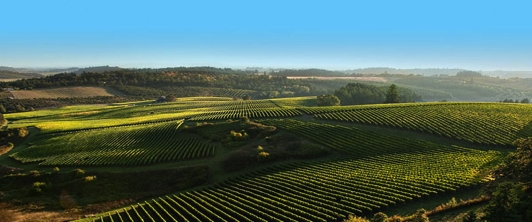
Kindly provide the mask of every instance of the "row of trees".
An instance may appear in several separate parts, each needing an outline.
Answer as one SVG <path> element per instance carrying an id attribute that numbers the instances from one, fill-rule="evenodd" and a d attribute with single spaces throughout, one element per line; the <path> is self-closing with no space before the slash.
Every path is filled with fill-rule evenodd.
<path id="1" fill-rule="evenodd" d="M 515 99 L 517 100 L 507 99 L 502 100 L 499 102 L 508 103 L 522 103 L 526 104 L 530 103 L 530 100 L 527 98 L 525 98 L 521 100 Z"/>
<path id="2" fill-rule="evenodd" d="M 422 97 L 411 90 L 407 88 L 402 88 L 398 87 L 394 84 L 388 87 L 382 86 L 371 85 L 360 83 L 350 83 L 345 86 L 335 91 L 334 95 L 340 99 L 342 105 L 367 104 L 387 103 L 408 102 L 421 101 Z"/>
<path id="3" fill-rule="evenodd" d="M 343 87 L 335 92 L 334 95 L 321 95 L 317 97 L 317 102 L 318 106 L 336 106 L 341 104 L 344 105 L 365 104 L 386 103 L 395 103 L 406 102 L 421 101 L 421 96 L 408 89 L 401 89 L 403 94 L 399 93 L 399 89 L 394 83 L 386 90 L 385 88 L 376 86 L 359 83 L 349 83 L 347 86 Z"/>

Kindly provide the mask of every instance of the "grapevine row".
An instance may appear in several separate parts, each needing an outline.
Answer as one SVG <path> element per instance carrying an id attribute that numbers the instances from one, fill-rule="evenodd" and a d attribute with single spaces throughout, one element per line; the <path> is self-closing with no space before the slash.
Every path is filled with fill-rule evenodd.
<path id="1" fill-rule="evenodd" d="M 381 209 L 411 201 L 411 200 L 467 187 L 480 181 L 478 170 L 490 162 L 502 160 L 502 154 L 494 151 L 483 151 L 458 147 L 446 147 L 441 149 L 399 154 L 389 154 L 358 159 L 346 158 L 320 162 L 294 162 L 247 173 L 201 189 L 170 195 L 133 205 L 128 208 L 108 213 L 94 219 L 96 221 L 139 221 L 154 218 L 201 221 L 336 221 L 350 214 L 369 215 Z"/>

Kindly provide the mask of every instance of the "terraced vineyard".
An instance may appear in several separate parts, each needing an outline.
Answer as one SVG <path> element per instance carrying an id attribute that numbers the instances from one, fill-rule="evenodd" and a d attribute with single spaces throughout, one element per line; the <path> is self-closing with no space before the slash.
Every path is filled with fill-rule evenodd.
<path id="1" fill-rule="evenodd" d="M 47 134 L 41 135 L 33 141 L 36 145 L 11 155 L 15 159 L 23 163 L 39 162 L 39 165 L 54 166 L 103 166 L 116 165 L 120 166 L 143 165 L 172 161 L 177 161 L 210 157 L 214 156 L 215 146 L 208 144 L 197 138 L 184 136 L 176 129 L 184 122 L 182 120 L 177 122 L 167 122 L 152 124 L 139 124 L 130 126 L 114 127 L 65 133 Z"/>
<path id="2" fill-rule="evenodd" d="M 499 152 L 489 152 L 457 147 L 448 147 L 418 152 L 377 156 L 359 159 L 340 159 L 333 161 L 309 163 L 300 162 L 273 167 L 239 176 L 206 188 L 163 196 L 85 220 L 102 221 L 144 221 L 148 220 L 187 221 L 334 221 L 350 214 L 359 214 L 376 212 L 380 209 L 402 204 L 418 198 L 454 190 L 477 183 L 483 179 L 479 174 L 479 168 L 502 157 Z"/>
<path id="3" fill-rule="evenodd" d="M 520 137 L 532 136 L 532 106 L 523 104 L 481 103 L 431 103 L 417 105 L 413 104 L 395 105 L 375 105 L 343 107 L 336 109 L 327 107 L 323 108 L 301 108 L 305 113 L 314 114 L 318 119 L 336 120 L 382 126 L 394 127 L 427 133 L 440 136 L 458 139 L 480 144 L 493 145 L 509 145 Z"/>

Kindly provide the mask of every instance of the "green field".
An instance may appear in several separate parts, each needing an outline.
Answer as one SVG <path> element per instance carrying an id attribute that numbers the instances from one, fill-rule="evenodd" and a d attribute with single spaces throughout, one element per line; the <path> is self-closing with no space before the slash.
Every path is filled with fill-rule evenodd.
<path id="1" fill-rule="evenodd" d="M 512 142 L 517 138 L 532 136 L 532 105 L 496 103 L 447 103 L 443 102 L 329 107 L 317 107 L 315 97 L 255 100 L 236 100 L 226 97 L 190 97 L 167 103 L 156 103 L 149 101 L 104 105 L 75 106 L 10 114 L 5 115 L 10 128 L 30 127 L 31 134 L 8 153 L 1 156 L 0 160 L 8 159 L 13 166 L 29 170 L 39 170 L 56 167 L 86 168 L 96 174 L 107 171 L 128 172 L 181 168 L 191 166 L 208 166 L 210 179 L 201 186 L 173 190 L 163 195 L 154 195 L 81 220 L 89 221 L 336 221 L 353 214 L 370 216 L 377 212 L 412 205 L 418 205 L 418 201 L 445 196 L 466 189 L 478 189 L 478 185 L 490 180 L 489 170 L 501 162 L 508 152 L 513 150 Z M 230 161 L 248 164 L 238 170 L 227 171 L 222 167 Z"/>

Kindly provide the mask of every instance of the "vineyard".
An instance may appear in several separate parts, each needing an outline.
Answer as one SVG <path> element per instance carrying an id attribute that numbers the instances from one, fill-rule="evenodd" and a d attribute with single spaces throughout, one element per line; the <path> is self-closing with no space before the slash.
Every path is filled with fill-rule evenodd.
<path id="1" fill-rule="evenodd" d="M 448 191 L 453 191 L 480 182 L 483 178 L 479 176 L 478 170 L 487 164 L 502 157 L 499 152 L 489 152 L 457 147 L 439 149 L 395 155 L 384 155 L 359 159 L 342 159 L 326 162 L 310 163 L 294 163 L 268 168 L 236 177 L 206 188 L 163 196 L 114 211 L 106 213 L 91 219 L 95 221 L 182 221 L 334 221 L 350 214 L 364 214 L 407 203 L 413 200 Z"/>
<path id="2" fill-rule="evenodd" d="M 532 105 L 493 103 L 418 103 L 317 107 L 315 97 L 305 97 L 261 100 L 236 100 L 230 97 L 191 97 L 178 99 L 174 102 L 143 101 L 103 105 L 74 106 L 3 115 L 9 122 L 8 128 L 28 127 L 30 135 L 23 145 L 17 145 L 8 153 L 0 157 L 32 170 L 50 169 L 54 167 L 85 167 L 96 172 L 111 169 L 118 171 L 157 170 L 179 169 L 186 167 L 204 167 L 205 179 L 200 183 L 177 189 L 171 184 L 168 190 L 133 200 L 112 210 L 94 215 L 80 221 L 338 221 L 353 214 L 369 216 L 377 212 L 418 203 L 423 200 L 469 189 L 478 189 L 478 185 L 491 179 L 489 171 L 499 164 L 512 148 L 511 144 L 516 138 L 532 136 Z M 328 151 L 315 156 L 288 155 L 315 148 Z M 237 164 L 245 163 L 244 167 L 228 170 L 224 167 L 226 163 Z M 397 134 L 404 130 L 419 132 Z M 84 186 L 90 187 L 90 181 L 84 181 Z M 54 202 L 59 194 L 53 193 Z"/>
<path id="3" fill-rule="evenodd" d="M 393 127 L 426 133 L 434 135 L 463 140 L 473 143 L 489 145 L 509 145 L 518 138 L 532 135 L 532 105 L 489 103 L 475 103 L 471 104 L 465 103 L 432 103 L 419 105 L 409 104 L 396 106 L 384 105 L 353 106 L 336 109 L 328 107 L 322 108 L 300 108 L 308 114 L 314 114 L 317 119 L 335 120 L 389 127 Z"/>
<path id="4" fill-rule="evenodd" d="M 23 163 L 39 162 L 39 165 L 48 166 L 107 166 L 112 165 L 123 166 L 146 165 L 158 163 L 210 157 L 214 156 L 215 147 L 198 139 L 181 135 L 177 128 L 184 122 L 182 120 L 177 123 L 173 122 L 150 124 L 142 124 L 118 127 L 109 127 L 101 129 L 79 131 L 66 133 L 46 134 L 38 136 L 33 142 L 37 144 L 10 156 Z"/>

